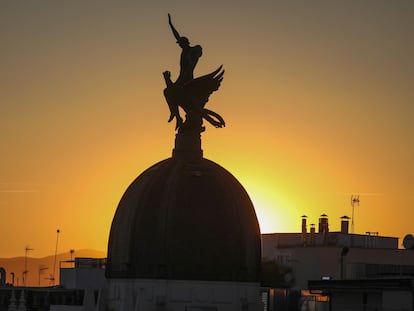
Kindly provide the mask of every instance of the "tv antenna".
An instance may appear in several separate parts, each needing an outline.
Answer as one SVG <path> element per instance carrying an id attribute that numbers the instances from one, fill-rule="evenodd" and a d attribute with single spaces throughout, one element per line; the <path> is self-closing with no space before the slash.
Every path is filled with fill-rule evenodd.
<path id="1" fill-rule="evenodd" d="M 48 269 L 48 267 L 41 265 L 40 265 L 38 269 L 38 285 L 40 288 L 40 279 L 41 279 L 40 277 L 43 272 L 43 271 Z"/>
<path id="2" fill-rule="evenodd" d="M 23 272 L 23 285 L 26 286 L 27 276 L 27 275 L 29 271 L 27 269 L 27 260 L 28 252 L 33 250 L 35 249 L 33 249 L 28 246 L 26 246 L 25 249 L 25 258 L 24 265 L 25 263 L 25 268 Z"/>
<path id="3" fill-rule="evenodd" d="M 351 229 L 351 233 L 354 233 L 354 208 L 356 204 L 358 207 L 360 202 L 359 195 L 351 195 L 351 199 L 352 213 Z"/>

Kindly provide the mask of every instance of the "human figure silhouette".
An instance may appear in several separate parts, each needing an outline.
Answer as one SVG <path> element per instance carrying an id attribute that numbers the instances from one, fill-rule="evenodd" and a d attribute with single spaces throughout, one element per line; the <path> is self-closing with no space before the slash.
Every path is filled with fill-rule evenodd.
<path id="1" fill-rule="evenodd" d="M 177 85 L 183 85 L 189 82 L 194 79 L 193 73 L 199 59 L 202 55 L 202 48 L 200 45 L 190 46 L 190 43 L 187 37 L 182 37 L 175 28 L 172 23 L 170 14 L 168 14 L 168 18 L 169 24 L 175 38 L 176 38 L 178 45 L 182 48 L 182 52 L 180 58 L 180 73 L 175 83 Z"/>

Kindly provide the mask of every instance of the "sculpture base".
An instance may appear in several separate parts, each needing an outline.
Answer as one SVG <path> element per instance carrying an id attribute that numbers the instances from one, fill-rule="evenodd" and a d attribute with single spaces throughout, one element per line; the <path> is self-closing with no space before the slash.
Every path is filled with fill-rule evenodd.
<path id="1" fill-rule="evenodd" d="M 172 153 L 173 158 L 181 160 L 195 160 L 203 158 L 203 152 L 201 148 L 201 137 L 200 133 L 194 132 L 180 132 L 176 134 L 175 143 L 175 147 Z"/>

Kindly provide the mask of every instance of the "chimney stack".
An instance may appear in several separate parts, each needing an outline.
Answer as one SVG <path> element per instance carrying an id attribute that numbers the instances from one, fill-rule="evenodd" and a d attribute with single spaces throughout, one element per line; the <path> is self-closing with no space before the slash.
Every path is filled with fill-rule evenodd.
<path id="1" fill-rule="evenodd" d="M 342 216 L 341 219 L 341 233 L 346 234 L 350 233 L 349 232 L 349 221 L 350 217 L 346 216 Z"/>
<path id="2" fill-rule="evenodd" d="M 302 215 L 302 228 L 301 241 L 303 246 L 306 246 L 307 242 L 307 217 L 306 215 Z"/>
<path id="3" fill-rule="evenodd" d="M 302 215 L 302 234 L 308 233 L 307 232 L 307 217 L 306 215 Z"/>
<path id="4" fill-rule="evenodd" d="M 319 219 L 319 223 L 318 232 L 321 233 L 327 233 L 329 232 L 328 217 L 326 214 L 322 214 Z"/>
<path id="5" fill-rule="evenodd" d="M 315 244 L 315 224 L 310 224 L 310 244 L 313 245 Z"/>

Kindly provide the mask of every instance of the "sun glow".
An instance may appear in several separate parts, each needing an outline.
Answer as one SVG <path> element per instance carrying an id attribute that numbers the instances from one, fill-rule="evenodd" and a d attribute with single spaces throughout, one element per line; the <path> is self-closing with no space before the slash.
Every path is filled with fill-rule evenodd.
<path id="1" fill-rule="evenodd" d="M 293 213 L 288 212 L 289 210 L 286 205 L 276 194 L 266 193 L 266 191 L 254 189 L 252 189 L 249 193 L 251 199 L 255 208 L 256 213 L 262 234 L 263 233 L 284 232 L 291 231 L 292 225 L 291 221 L 293 223 L 295 218 Z"/>

